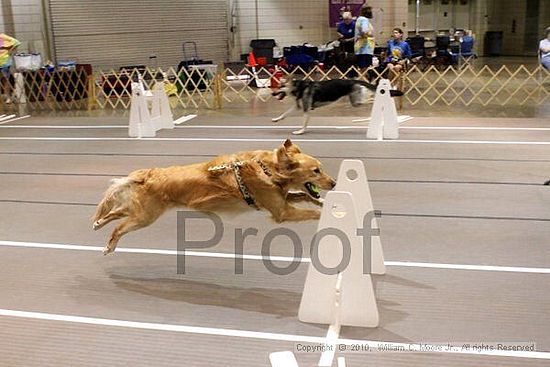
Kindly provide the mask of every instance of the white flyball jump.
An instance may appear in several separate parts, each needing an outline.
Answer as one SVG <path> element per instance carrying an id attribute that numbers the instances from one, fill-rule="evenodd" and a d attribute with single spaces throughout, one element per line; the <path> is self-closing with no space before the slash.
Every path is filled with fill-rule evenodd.
<path id="1" fill-rule="evenodd" d="M 328 324 L 339 324 L 348 326 L 375 327 L 379 326 L 379 316 L 371 276 L 374 269 L 377 274 L 385 274 L 385 269 L 380 239 L 373 241 L 380 245 L 375 250 L 372 244 L 372 233 L 377 236 L 379 232 L 377 224 L 373 223 L 374 215 L 373 207 L 365 171 L 361 161 L 351 160 L 344 160 L 341 165 L 336 188 L 326 195 L 318 228 L 313 243 L 319 247 L 312 249 L 312 263 L 309 266 L 299 311 L 299 320 L 304 322 Z M 320 271 L 313 263 L 317 262 L 326 267 L 339 268 L 333 262 L 340 259 L 345 266 L 337 272 Z M 345 246 L 350 248 L 349 259 L 343 255 Z M 364 231 L 373 231 L 367 235 L 359 236 L 360 228 Z M 338 232 L 345 234 L 336 239 Z M 313 258 L 317 253 L 318 259 Z"/>
<path id="2" fill-rule="evenodd" d="M 146 91 L 142 82 L 131 83 L 132 91 L 129 127 L 129 136 L 138 138 L 145 137 L 154 137 L 159 129 L 173 129 L 175 125 L 179 124 L 197 116 L 191 115 L 184 116 L 174 121 L 168 98 L 165 91 L 163 83 L 156 83 L 152 91 Z M 149 101 L 151 101 L 151 108 L 149 111 Z"/>
<path id="3" fill-rule="evenodd" d="M 348 192 L 331 191 L 326 196 L 316 237 L 322 233 L 330 233 L 331 237 L 326 236 L 324 241 L 318 241 L 318 250 L 311 252 L 318 255 L 318 262 L 327 267 L 335 267 L 334 260 L 341 260 L 347 264 L 338 270 L 341 274 L 341 283 L 338 288 L 339 274 L 335 272 L 320 271 L 316 266 L 310 264 L 307 275 L 298 315 L 299 321 L 311 323 L 330 324 L 365 327 L 377 327 L 379 323 L 379 317 L 370 273 L 363 274 L 363 246 L 362 239 L 356 235 L 356 230 L 360 227 L 352 194 Z M 335 234 L 335 229 L 343 232 L 347 238 L 347 243 L 342 243 L 338 240 L 330 242 Z M 348 258 L 342 256 L 342 247 L 347 247 L 351 250 Z"/>
<path id="4" fill-rule="evenodd" d="M 312 243 L 312 253 L 298 315 L 301 322 L 328 324 L 329 328 L 324 343 L 332 347 L 322 353 L 318 366 L 332 366 L 340 332 L 341 326 L 379 327 L 379 316 L 371 274 L 385 274 L 386 270 L 378 225 L 373 205 L 365 169 L 362 160 L 344 160 L 340 167 L 337 184 L 334 190 L 328 193 L 325 199 L 317 232 Z M 270 358 L 272 367 L 298 366 L 291 351 L 271 353 Z M 338 366 L 345 366 L 345 358 L 338 358 Z"/>
<path id="5" fill-rule="evenodd" d="M 174 125 L 173 117 L 170 108 L 168 98 L 164 90 L 162 83 L 156 83 L 151 96 L 147 96 L 148 92 L 144 90 L 142 83 L 131 83 L 132 91 L 129 127 L 129 137 L 154 137 L 157 131 L 163 128 L 173 129 Z M 148 100 L 150 98 L 152 103 L 151 110 L 149 112 Z"/>
<path id="6" fill-rule="evenodd" d="M 391 86 L 389 80 L 383 78 L 377 86 L 369 127 L 367 133 L 367 138 L 380 140 L 384 139 L 398 139 L 399 135 L 399 126 L 396 108 L 394 100 L 390 97 L 390 90 Z"/>
<path id="7" fill-rule="evenodd" d="M 399 124 L 412 119 L 412 117 L 407 115 L 398 116 L 394 99 L 390 95 L 390 91 L 392 88 L 389 80 L 385 79 L 381 79 L 377 87 L 375 94 L 374 102 L 370 118 L 364 119 L 353 120 L 353 122 L 361 122 L 370 121 L 367 133 L 367 138 L 380 140 L 387 139 L 399 139 Z"/>
<path id="8" fill-rule="evenodd" d="M 338 176 L 336 190 L 352 193 L 357 213 L 357 217 L 361 220 L 370 212 L 375 212 L 373 204 L 368 181 L 364 165 L 361 160 L 344 160 L 341 165 Z M 375 215 L 372 221 L 372 227 L 375 233 L 371 237 L 371 274 L 382 275 L 386 273 L 383 251 L 379 231 L 379 226 Z"/>

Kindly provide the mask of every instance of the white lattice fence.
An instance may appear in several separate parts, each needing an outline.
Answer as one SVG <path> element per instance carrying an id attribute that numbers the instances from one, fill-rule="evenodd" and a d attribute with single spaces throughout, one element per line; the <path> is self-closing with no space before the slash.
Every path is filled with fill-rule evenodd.
<path id="1" fill-rule="evenodd" d="M 410 69 L 403 75 L 406 94 L 404 98 L 409 105 L 417 105 L 422 104 L 431 106 L 438 104 L 462 106 L 469 106 L 473 104 L 506 106 L 517 105 L 539 105 L 548 101 L 550 94 L 550 72 L 539 66 L 530 70 L 522 65 L 516 68 L 504 66 L 498 69 L 493 69 L 487 66 L 477 69 L 471 66 L 466 66 L 460 69 L 450 67 L 441 71 L 433 66 L 424 71 L 420 71 L 416 66 Z"/>
<path id="2" fill-rule="evenodd" d="M 69 110 L 87 108 L 90 97 L 94 95 L 93 86 L 93 76 L 89 68 L 77 66 L 76 68 L 51 71 L 46 70 L 26 71 L 12 74 L 9 79 L 1 81 L 3 98 L 0 100 L 5 110 L 20 104 L 24 104 L 29 108 L 35 110 Z M 5 105 L 8 99 L 12 102 L 11 106 Z M 1 78 L 6 78 L 2 74 Z"/>
<path id="3" fill-rule="evenodd" d="M 180 106 L 186 108 L 197 108 L 201 107 L 212 108 L 216 107 L 214 103 L 214 83 L 216 79 L 215 70 L 199 69 L 182 69 L 178 71 L 172 67 L 167 70 L 157 69 L 134 69 L 117 71 L 111 70 L 105 73 L 101 70 L 98 80 L 97 104 L 101 108 L 129 108 L 132 83 L 140 83 L 145 90 L 151 90 L 156 83 L 164 83 L 172 106 Z"/>
<path id="4" fill-rule="evenodd" d="M 550 72 L 542 67 L 528 68 L 522 65 L 517 67 L 503 66 L 495 70 L 487 66 L 479 68 L 468 65 L 458 68 L 449 67 L 442 69 L 431 66 L 424 70 L 415 65 L 397 76 L 388 70 L 372 70 L 362 73 L 355 66 L 343 72 L 335 66 L 326 70 L 314 67 L 308 69 L 296 68 L 290 73 L 284 70 L 278 74 L 272 69 L 224 68 L 214 66 L 188 67 L 180 70 L 142 69 L 135 68 L 118 70 L 98 71 L 93 75 L 83 67 L 70 71 L 57 71 L 50 73 L 39 71 L 22 73 L 18 78 L 23 84 L 18 90 L 24 90 L 28 109 L 49 109 L 54 110 L 96 108 L 106 109 L 129 108 L 132 82 L 141 82 L 145 90 L 152 89 L 155 83 L 164 83 L 169 96 L 172 107 L 195 108 L 222 108 L 226 104 L 256 100 L 267 101 L 272 98 L 269 87 L 273 79 L 292 79 L 323 80 L 353 77 L 374 82 L 381 77 L 390 78 L 394 86 L 404 90 L 405 96 L 401 98 L 400 104 L 416 106 L 463 106 L 480 105 L 513 106 L 540 105 L 550 100 Z"/>

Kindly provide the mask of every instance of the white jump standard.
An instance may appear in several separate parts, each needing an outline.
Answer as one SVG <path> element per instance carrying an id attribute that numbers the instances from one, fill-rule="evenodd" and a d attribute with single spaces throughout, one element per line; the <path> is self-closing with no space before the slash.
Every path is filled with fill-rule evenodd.
<path id="1" fill-rule="evenodd" d="M 399 139 L 399 124 L 411 119 L 413 118 L 407 115 L 399 116 L 397 114 L 395 103 L 391 96 L 392 91 L 390 81 L 386 79 L 381 79 L 376 89 L 374 101 L 370 118 L 364 119 L 353 120 L 353 122 L 361 122 L 370 121 L 369 127 L 367 133 L 367 138 L 380 140 L 387 139 Z"/>
<path id="2" fill-rule="evenodd" d="M 174 121 L 169 102 L 163 83 L 156 83 L 152 91 L 146 91 L 142 82 L 132 83 L 132 91 L 130 115 L 129 128 L 129 136 L 138 138 L 145 137 L 155 137 L 158 130 L 163 129 L 173 129 L 175 125 L 196 117 L 195 115 L 184 116 Z M 151 110 L 149 110 L 149 101 L 151 101 Z"/>

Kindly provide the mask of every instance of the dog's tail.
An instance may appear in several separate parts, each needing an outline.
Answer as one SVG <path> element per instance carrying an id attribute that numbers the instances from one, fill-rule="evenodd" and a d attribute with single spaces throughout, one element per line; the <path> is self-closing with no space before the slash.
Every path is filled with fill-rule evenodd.
<path id="1" fill-rule="evenodd" d="M 361 80 L 357 80 L 357 82 L 361 85 L 374 92 L 376 92 L 377 86 L 373 84 Z M 390 96 L 392 97 L 396 97 L 404 95 L 404 94 L 402 91 L 398 90 L 390 89 Z"/>
<path id="2" fill-rule="evenodd" d="M 550 185 L 550 180 L 546 180 L 548 181 L 544 182 L 544 185 Z"/>
<path id="3" fill-rule="evenodd" d="M 115 208 L 121 207 L 131 199 L 129 197 L 132 189 L 132 185 L 135 181 L 130 178 L 127 177 L 123 178 L 115 178 L 110 181 L 111 185 L 106 191 L 103 198 L 97 207 L 96 212 L 93 218 L 93 223 L 104 217 Z"/>

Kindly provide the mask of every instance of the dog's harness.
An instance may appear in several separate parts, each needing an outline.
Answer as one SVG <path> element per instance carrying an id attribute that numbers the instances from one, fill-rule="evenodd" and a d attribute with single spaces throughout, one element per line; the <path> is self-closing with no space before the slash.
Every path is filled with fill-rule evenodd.
<path id="1" fill-rule="evenodd" d="M 214 166 L 208 168 L 208 171 L 214 171 L 221 170 L 232 169 L 238 186 L 242 196 L 245 201 L 249 206 L 253 207 L 257 210 L 261 209 L 256 205 L 256 204 L 246 185 L 245 185 L 240 172 L 241 167 L 247 162 L 245 161 L 236 161 L 231 163 Z M 263 171 L 267 176 L 271 176 L 272 174 L 268 167 L 260 160 L 253 160 L 259 164 Z"/>

